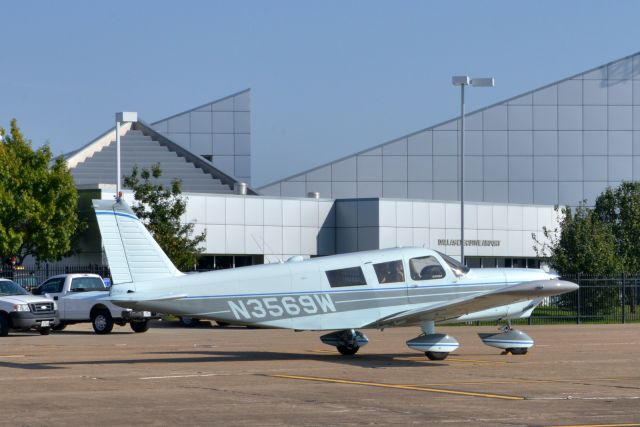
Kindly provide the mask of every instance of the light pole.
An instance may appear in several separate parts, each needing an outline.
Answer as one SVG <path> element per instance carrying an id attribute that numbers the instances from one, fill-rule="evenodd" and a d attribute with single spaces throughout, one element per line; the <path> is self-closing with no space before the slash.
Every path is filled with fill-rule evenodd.
<path id="1" fill-rule="evenodd" d="M 465 131 L 464 122 L 465 118 L 464 107 L 464 98 L 465 86 L 486 87 L 492 87 L 495 85 L 495 81 L 493 77 L 479 78 L 471 78 L 466 75 L 461 76 L 452 76 L 452 85 L 461 87 L 461 126 L 460 149 L 460 159 L 459 163 L 460 167 L 459 171 L 460 181 L 460 213 L 461 217 L 460 230 L 460 248 L 461 252 L 460 259 L 461 263 L 465 265 L 464 252 L 464 135 Z"/>
<path id="2" fill-rule="evenodd" d="M 120 127 L 121 123 L 126 122 L 137 122 L 137 112 L 118 112 L 115 114 L 116 122 L 116 171 L 117 175 L 116 186 L 116 199 L 119 200 L 121 196 L 121 161 L 120 138 Z"/>

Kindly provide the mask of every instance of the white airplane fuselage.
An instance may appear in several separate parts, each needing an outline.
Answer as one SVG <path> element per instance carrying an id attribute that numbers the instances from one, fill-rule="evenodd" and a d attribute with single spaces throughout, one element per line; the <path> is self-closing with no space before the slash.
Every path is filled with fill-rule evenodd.
<path id="1" fill-rule="evenodd" d="M 230 269 L 114 285 L 111 292 L 114 303 L 125 307 L 221 321 L 231 323 L 303 330 L 327 330 L 376 327 L 380 320 L 401 312 L 435 305 L 525 282 L 555 278 L 542 270 L 526 269 L 473 269 L 459 277 L 436 251 L 422 248 L 397 248 L 316 258 L 304 261 L 294 259 L 287 262 Z M 448 320 L 457 321 L 511 319 L 529 316 L 540 300 L 533 298 L 467 314 Z M 444 272 L 444 276 L 427 280 L 411 277 L 410 259 L 430 256 L 436 258 Z M 328 279 L 327 271 L 360 267 L 367 283 L 361 285 L 332 287 Z M 406 274 L 405 280 L 393 283 L 381 283 L 373 265 L 401 260 Z M 397 326 L 405 326 L 412 323 L 398 322 Z"/>
<path id="2" fill-rule="evenodd" d="M 424 333 L 406 343 L 410 348 L 424 352 L 430 360 L 442 360 L 460 345 L 455 338 L 434 332 L 436 323 L 482 320 L 508 320 L 529 316 L 544 297 L 563 294 L 577 289 L 576 285 L 539 270 L 515 269 L 469 269 L 446 255 L 426 248 L 397 248 L 337 255 L 304 260 L 296 256 L 286 262 L 185 275 L 178 270 L 125 202 L 94 200 L 93 203 L 113 281 L 110 296 L 112 302 L 122 307 L 260 327 L 336 331 L 320 336 L 321 342 L 335 347 L 343 355 L 354 355 L 369 339 L 356 329 L 419 325 Z M 525 354 L 534 343 L 528 334 L 509 328 L 498 334 L 484 334 L 480 337 L 485 344 L 517 354 Z"/>

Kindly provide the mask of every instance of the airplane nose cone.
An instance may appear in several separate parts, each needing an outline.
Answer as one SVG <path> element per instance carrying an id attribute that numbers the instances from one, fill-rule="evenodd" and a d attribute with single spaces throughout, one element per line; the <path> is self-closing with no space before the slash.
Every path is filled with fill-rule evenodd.
<path id="1" fill-rule="evenodd" d="M 578 285 L 572 282 L 562 280 L 558 280 L 556 284 L 557 288 L 557 290 L 561 291 L 562 293 L 566 293 L 574 291 L 578 289 L 579 287 Z"/>

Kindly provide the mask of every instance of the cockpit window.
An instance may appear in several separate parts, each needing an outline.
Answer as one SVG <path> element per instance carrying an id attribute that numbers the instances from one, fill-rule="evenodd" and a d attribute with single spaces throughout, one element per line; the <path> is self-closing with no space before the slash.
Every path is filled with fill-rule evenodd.
<path id="1" fill-rule="evenodd" d="M 327 278 L 331 287 L 338 287 L 359 286 L 367 284 L 361 268 L 360 266 L 356 267 L 348 268 L 326 271 Z"/>
<path id="2" fill-rule="evenodd" d="M 410 259 L 409 265 L 410 265 L 411 278 L 416 281 L 440 279 L 444 278 L 446 274 L 445 271 L 438 261 L 434 256 L 425 256 Z"/>
<path id="3" fill-rule="evenodd" d="M 404 282 L 405 278 L 402 260 L 395 261 L 387 262 L 375 264 L 373 266 L 377 276 L 378 281 L 380 284 L 387 283 L 391 283 Z"/>
<path id="4" fill-rule="evenodd" d="M 464 265 L 455 259 L 438 251 L 437 252 L 449 266 L 457 277 L 460 277 L 464 275 L 469 272 L 470 268 Z"/>

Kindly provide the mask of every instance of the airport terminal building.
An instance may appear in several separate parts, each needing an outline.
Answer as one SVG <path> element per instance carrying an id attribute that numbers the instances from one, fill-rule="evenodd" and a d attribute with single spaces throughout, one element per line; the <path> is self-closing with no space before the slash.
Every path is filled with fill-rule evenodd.
<path id="1" fill-rule="evenodd" d="M 218 268 L 276 261 L 298 255 L 307 257 L 399 246 L 427 246 L 453 256 L 460 256 L 459 161 L 460 117 L 438 124 L 256 189 L 251 182 L 251 159 L 250 90 L 246 90 L 149 124 L 142 119 L 122 126 L 123 174 L 129 175 L 133 165 L 144 166 L 161 163 L 164 182 L 181 178 L 189 206 L 184 221 L 195 222 L 197 231 L 208 231 L 201 268 Z M 577 205 L 582 199 L 591 204 L 607 186 L 616 186 L 624 180 L 640 180 L 640 54 L 635 54 L 465 115 L 465 256 L 470 266 L 538 267 L 540 262 L 534 247 L 533 235 L 542 238 L 542 227 L 557 228 L 558 216 L 553 205 Z M 112 199 L 115 191 L 115 130 L 110 130 L 67 157 L 69 167 L 84 198 Z M 103 262 L 100 247 L 88 248 L 78 261 Z"/>

